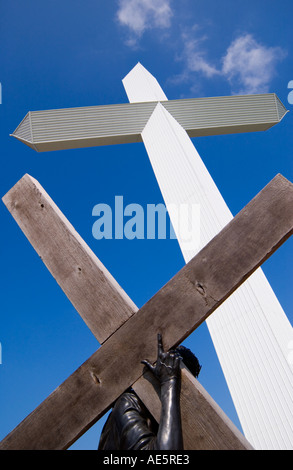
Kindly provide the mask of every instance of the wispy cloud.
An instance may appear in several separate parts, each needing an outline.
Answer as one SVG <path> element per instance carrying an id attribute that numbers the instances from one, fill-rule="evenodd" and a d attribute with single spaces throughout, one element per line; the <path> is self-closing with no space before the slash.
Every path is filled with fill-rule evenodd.
<path id="1" fill-rule="evenodd" d="M 220 57 L 211 61 L 209 57 L 209 52 L 206 46 L 208 38 L 196 24 L 192 27 L 187 27 L 181 24 L 179 28 L 179 40 L 175 41 L 179 49 L 174 53 L 183 65 L 181 73 L 172 79 L 174 83 L 182 81 L 195 83 L 201 75 L 206 78 L 221 77 L 229 82 L 232 94 L 264 93 L 269 91 L 270 84 L 275 75 L 278 62 L 284 59 L 286 55 L 285 51 L 279 47 L 270 47 L 260 43 L 251 34 L 245 33 L 234 39 Z M 119 0 L 117 15 L 118 22 L 126 28 L 130 35 L 125 43 L 132 47 L 136 47 L 142 38 L 145 31 L 158 28 L 172 31 L 172 17 L 176 16 L 171 4 L 173 0 Z"/>
<path id="2" fill-rule="evenodd" d="M 183 43 L 183 52 L 181 56 L 185 64 L 185 69 L 181 76 L 186 80 L 187 77 L 194 78 L 194 73 L 199 73 L 208 78 L 212 78 L 216 75 L 220 76 L 229 81 L 232 93 L 237 94 L 243 93 L 244 94 L 265 93 L 269 91 L 270 84 L 276 73 L 276 69 L 278 62 L 284 59 L 286 53 L 281 47 L 269 47 L 259 43 L 251 34 L 244 34 L 235 39 L 229 46 L 223 55 L 217 62 L 217 64 L 211 63 L 207 57 L 207 53 L 203 45 L 206 37 L 198 37 L 185 33 L 182 35 Z"/>
<path id="3" fill-rule="evenodd" d="M 206 57 L 206 51 L 203 46 L 204 43 L 207 38 L 204 36 L 200 37 L 196 37 L 185 31 L 182 35 L 183 47 L 182 57 L 185 62 L 188 72 L 199 72 L 210 78 L 215 75 L 220 73 L 215 66 L 210 63 Z"/>
<path id="4" fill-rule="evenodd" d="M 222 58 L 223 64 L 222 71 L 229 81 L 232 87 L 232 92 L 236 90 L 239 93 L 263 93 L 268 92 L 270 83 L 276 72 L 276 67 L 278 62 L 284 59 L 286 52 L 279 47 L 268 47 L 257 42 L 251 34 L 245 34 L 233 41 L 227 50 L 226 55 Z"/>
<path id="5" fill-rule="evenodd" d="M 147 29 L 158 28 L 169 28 L 173 14 L 170 4 L 170 0 L 119 0 L 119 7 L 117 13 L 117 18 L 120 24 L 128 28 L 132 34 L 130 44 L 135 42 Z"/>

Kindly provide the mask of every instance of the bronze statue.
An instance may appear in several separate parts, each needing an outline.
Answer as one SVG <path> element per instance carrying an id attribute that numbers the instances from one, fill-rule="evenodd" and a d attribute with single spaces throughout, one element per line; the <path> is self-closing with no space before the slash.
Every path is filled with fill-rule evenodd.
<path id="1" fill-rule="evenodd" d="M 160 385 L 161 401 L 162 406 L 160 422 L 158 424 L 132 389 L 130 388 L 117 399 L 101 433 L 98 450 L 183 450 L 183 444 L 179 402 L 181 381 L 180 364 L 181 359 L 196 378 L 201 368 L 197 359 L 190 350 L 182 346 L 168 352 L 163 351 L 162 337 L 158 333 L 158 356 L 155 366 L 146 360 L 142 361 L 158 380 Z"/>

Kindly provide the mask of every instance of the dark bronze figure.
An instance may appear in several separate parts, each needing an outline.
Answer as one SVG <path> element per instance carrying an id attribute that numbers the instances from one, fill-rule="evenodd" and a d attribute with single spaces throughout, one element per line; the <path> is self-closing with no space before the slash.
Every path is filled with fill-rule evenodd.
<path id="1" fill-rule="evenodd" d="M 132 389 L 130 388 L 117 399 L 102 431 L 98 450 L 183 450 L 183 445 L 180 412 L 180 388 L 181 382 L 180 363 L 181 359 L 196 378 L 201 368 L 197 359 L 190 350 L 182 346 L 168 352 L 163 351 L 162 337 L 158 333 L 158 356 L 155 366 L 146 360 L 142 361 L 153 374 L 159 382 L 160 388 L 162 409 L 159 425 L 155 420 Z"/>

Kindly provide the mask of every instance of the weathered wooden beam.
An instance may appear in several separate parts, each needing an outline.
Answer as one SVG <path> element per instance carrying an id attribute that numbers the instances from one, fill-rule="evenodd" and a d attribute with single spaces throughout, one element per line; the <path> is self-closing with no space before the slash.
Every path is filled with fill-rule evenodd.
<path id="1" fill-rule="evenodd" d="M 292 185 L 279 174 L 240 214 L 192 260 L 138 312 L 136 313 L 117 330 L 88 361 L 73 374 L 9 435 L 2 442 L 0 448 L 66 448 L 103 414 L 110 405 L 124 390 L 141 376 L 142 370 L 140 360 L 146 357 L 155 361 L 156 351 L 156 333 L 161 330 L 166 348 L 174 346 L 180 342 L 210 314 L 271 254 L 292 234 L 293 220 L 292 210 L 293 194 Z M 225 434 L 220 448 L 231 448 Z M 204 411 L 202 417 L 202 427 L 207 419 Z M 212 432 L 217 433 L 217 429 L 210 425 Z M 238 449 L 246 446 L 239 441 Z M 125 344 L 132 344 L 132 348 L 125 348 Z M 196 413 L 201 413 L 201 408 L 197 408 Z M 258 240 L 262 240 L 261 247 Z"/>
<path id="2" fill-rule="evenodd" d="M 106 269 L 77 233 L 39 183 L 29 175 L 25 175 L 9 192 L 3 199 L 8 208 L 50 271 L 91 329 L 101 343 L 120 326 L 137 309 Z M 243 437 L 233 426 L 232 422 L 226 423 L 227 419 L 219 419 L 214 410 L 212 398 L 205 397 L 206 406 L 197 410 L 196 419 L 200 421 L 204 419 L 205 425 L 201 427 L 193 424 L 194 413 L 184 413 L 185 408 L 189 408 L 191 403 L 197 403 L 199 395 L 197 388 L 187 377 L 185 369 L 182 373 L 182 404 L 185 440 L 185 446 L 200 448 L 240 448 Z M 160 411 L 160 402 L 148 380 L 142 377 L 134 385 L 135 390 L 144 400 L 152 413 L 159 419 Z M 213 429 L 222 429 L 219 434 L 220 438 L 215 438 L 214 433 L 207 429 L 208 420 L 201 415 L 201 409 L 205 410 L 208 405 L 211 409 L 208 415 L 213 417 L 218 423 Z M 79 378 L 80 383 L 84 383 L 83 389 L 91 389 L 93 376 L 89 371 L 88 375 Z M 58 395 L 65 395 L 62 390 L 67 387 L 62 386 L 58 389 Z M 65 439 L 67 448 L 72 437 Z M 201 432 L 199 439 L 195 435 L 200 428 Z M 71 388 L 73 394 L 74 387 L 72 383 L 66 388 Z M 188 402 L 183 398 L 188 395 Z M 89 423 L 85 423 L 84 431 Z M 221 438 L 230 434 L 229 438 Z M 81 300 L 86 296 L 86 301 Z M 189 427 L 186 422 L 191 422 Z M 113 289 L 116 291 L 114 296 Z"/>
<path id="3" fill-rule="evenodd" d="M 115 330 L 138 309 L 135 305 L 70 223 L 41 185 L 27 173 L 3 198 L 4 203 L 50 272 L 100 343 L 104 342 Z"/>

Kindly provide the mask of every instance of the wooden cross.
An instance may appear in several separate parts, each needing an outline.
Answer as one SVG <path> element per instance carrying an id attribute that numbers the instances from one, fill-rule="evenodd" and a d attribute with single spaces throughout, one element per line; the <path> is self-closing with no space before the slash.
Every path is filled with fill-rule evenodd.
<path id="1" fill-rule="evenodd" d="M 0 443 L 0 449 L 66 449 L 105 413 L 116 399 L 131 385 L 155 418 L 160 419 L 160 403 L 157 386 L 149 373 L 144 373 L 141 361 L 146 358 L 155 362 L 157 347 L 157 333 L 161 332 L 166 350 L 179 344 L 196 328 L 264 262 L 293 233 L 293 185 L 281 175 L 276 176 L 231 222 L 139 310 L 71 225 L 39 183 L 27 174 L 2 198 L 5 204 L 49 270 L 102 346 L 26 418 Z M 187 369 L 182 368 L 181 407 L 184 449 L 252 449 L 249 443 Z"/>

